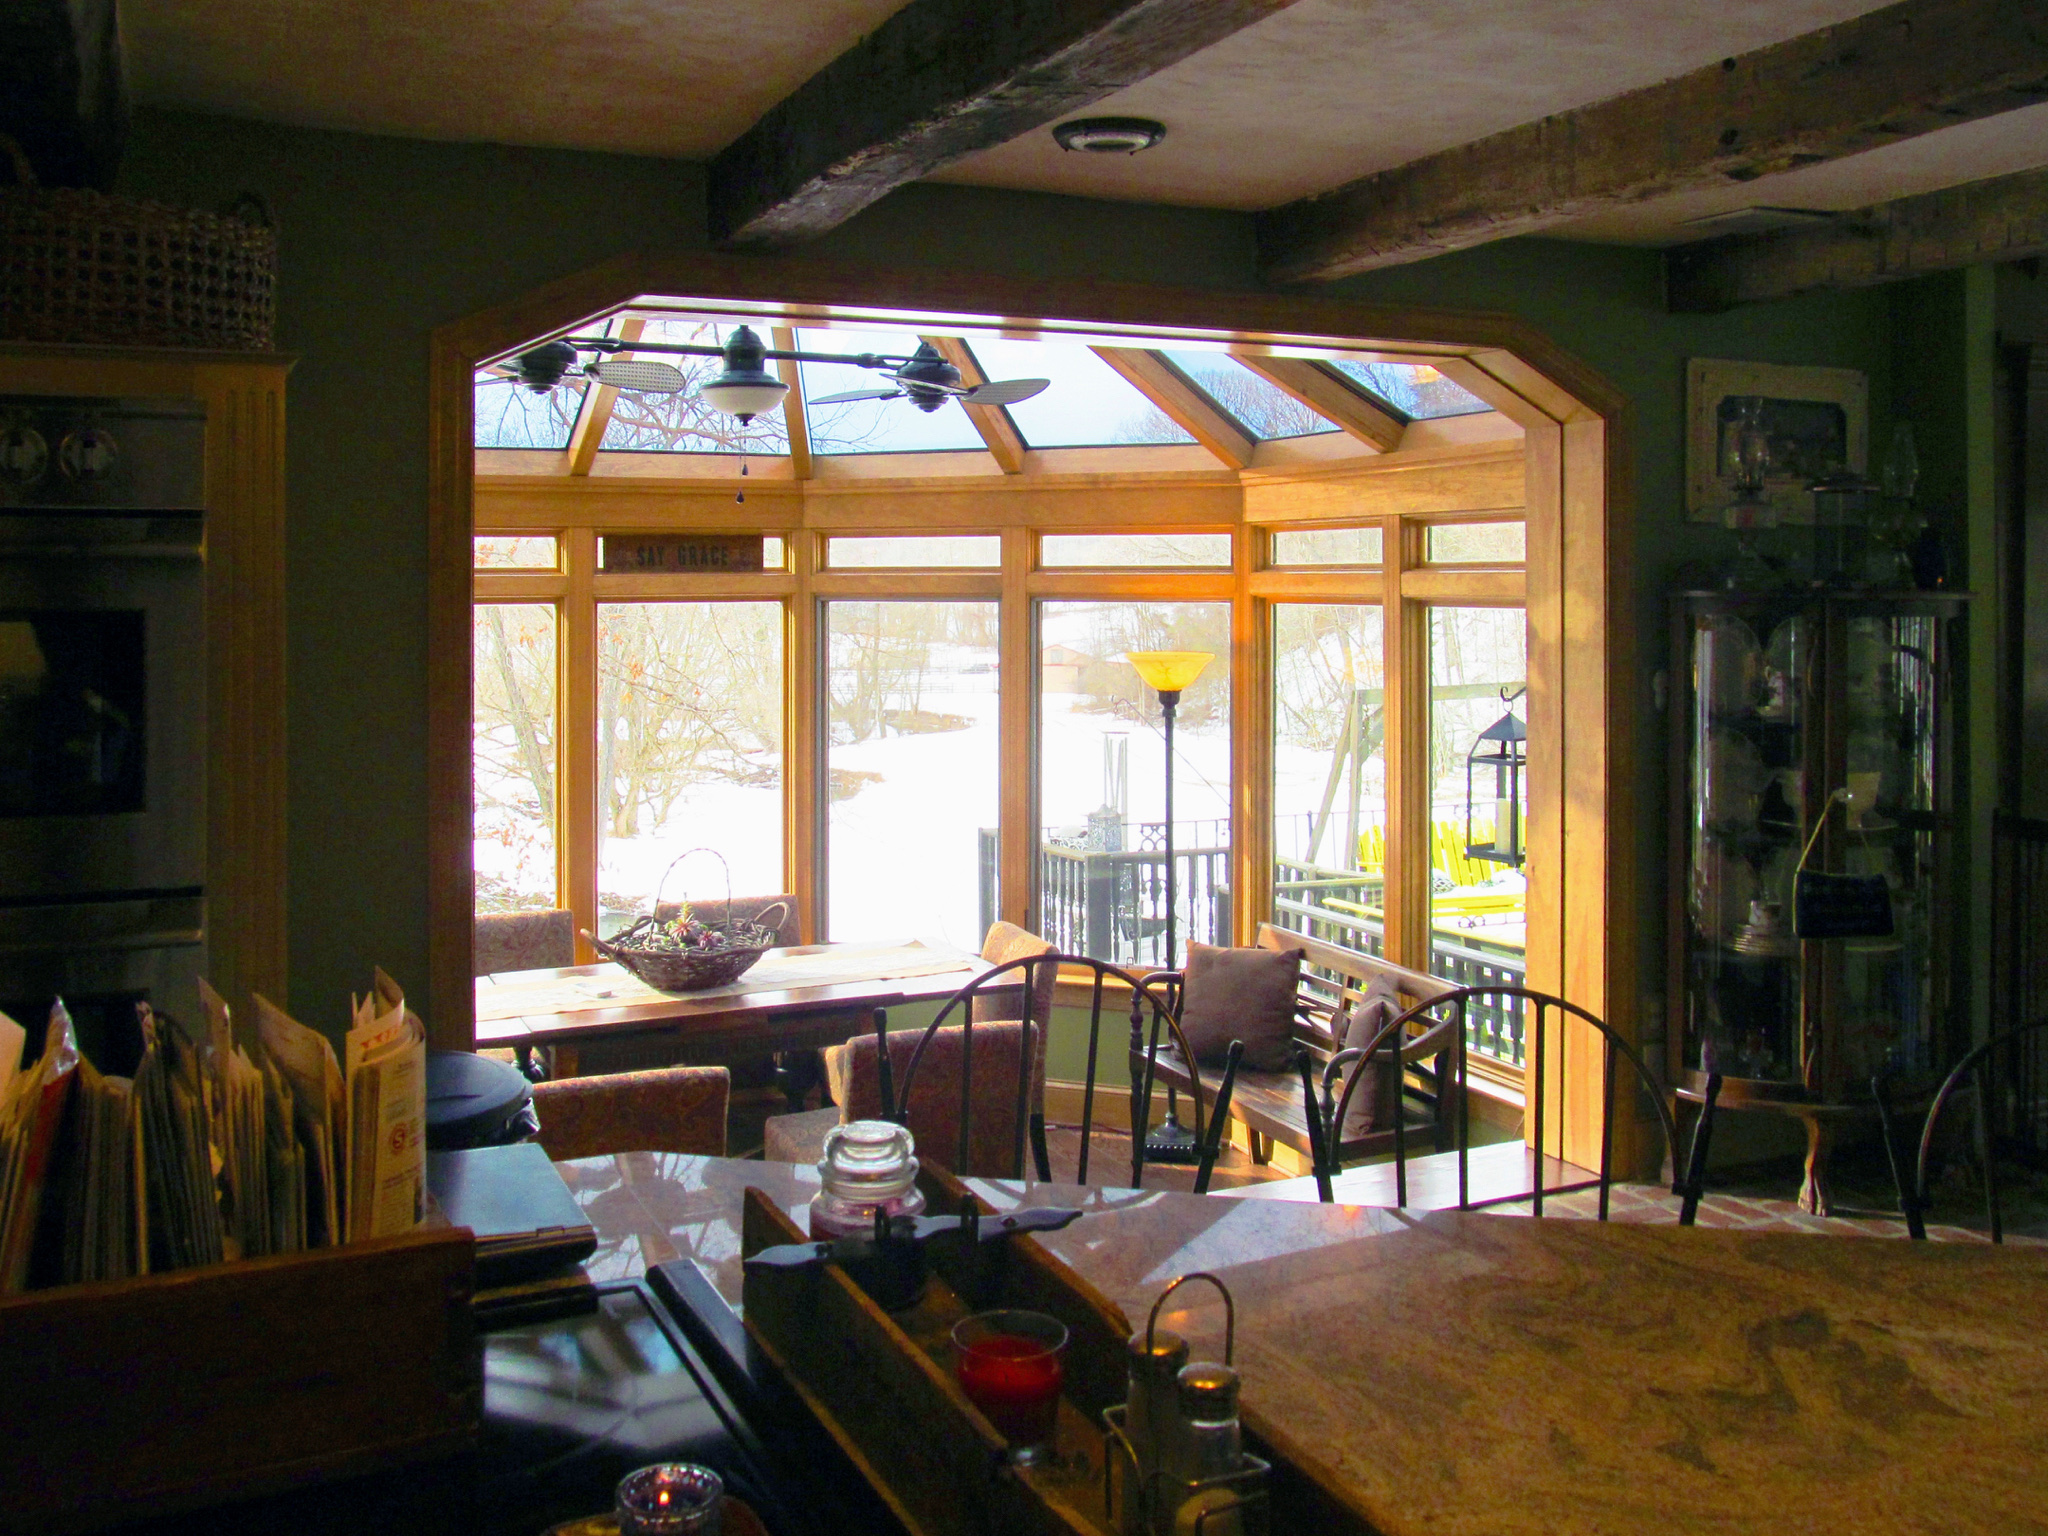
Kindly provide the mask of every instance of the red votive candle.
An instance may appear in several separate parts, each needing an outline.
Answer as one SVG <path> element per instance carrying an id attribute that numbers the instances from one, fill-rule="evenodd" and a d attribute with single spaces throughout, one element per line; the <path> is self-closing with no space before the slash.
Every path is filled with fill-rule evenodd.
<path id="1" fill-rule="evenodd" d="M 1051 1450 L 1064 1371 L 1060 1356 L 1067 1340 L 1067 1329 L 1053 1317 L 1024 1310 L 999 1310 L 972 1315 L 955 1325 L 956 1377 L 964 1393 L 1010 1443 L 1012 1460 L 1037 1460 Z"/>

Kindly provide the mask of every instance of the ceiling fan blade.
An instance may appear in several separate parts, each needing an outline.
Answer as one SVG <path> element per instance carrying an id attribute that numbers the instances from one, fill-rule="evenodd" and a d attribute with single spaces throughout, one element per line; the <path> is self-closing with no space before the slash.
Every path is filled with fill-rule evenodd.
<path id="1" fill-rule="evenodd" d="M 661 394 L 682 392 L 687 386 L 687 381 L 682 372 L 670 364 L 652 361 L 603 359 L 587 365 L 585 372 L 613 388 L 640 393 Z"/>
<path id="2" fill-rule="evenodd" d="M 1035 396 L 1050 386 L 1047 379 L 1013 379 L 987 383 L 970 388 L 960 395 L 962 403 L 981 405 L 1005 405 L 1017 403 Z"/>
<path id="3" fill-rule="evenodd" d="M 816 397 L 808 397 L 807 403 L 813 405 L 896 398 L 903 394 L 901 389 L 893 387 L 876 387 Z"/>

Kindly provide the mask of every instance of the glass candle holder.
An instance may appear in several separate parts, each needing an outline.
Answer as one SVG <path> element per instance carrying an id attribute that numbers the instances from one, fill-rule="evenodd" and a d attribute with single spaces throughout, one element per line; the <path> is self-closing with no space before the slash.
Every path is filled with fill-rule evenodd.
<path id="1" fill-rule="evenodd" d="M 1061 1356 L 1069 1335 L 1065 1326 L 1046 1314 L 1014 1309 L 983 1312 L 963 1319 L 952 1329 L 956 1377 L 964 1393 L 1010 1443 L 1010 1460 L 1021 1463 L 1035 1462 L 1051 1456 L 1064 1371 Z"/>
<path id="2" fill-rule="evenodd" d="M 662 1463 L 640 1468 L 623 1478 L 615 1490 L 615 1508 L 620 1536 L 716 1536 L 720 1529 L 724 1491 L 721 1477 L 709 1467 L 686 1463 Z"/>

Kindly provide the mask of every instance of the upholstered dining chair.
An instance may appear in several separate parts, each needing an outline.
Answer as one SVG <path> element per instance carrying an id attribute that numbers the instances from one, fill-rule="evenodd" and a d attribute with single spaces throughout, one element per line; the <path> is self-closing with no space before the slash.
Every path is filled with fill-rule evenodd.
<path id="1" fill-rule="evenodd" d="M 1434 1088 L 1451 1131 L 1457 1165 L 1458 1210 L 1528 1201 L 1535 1216 L 1543 1216 L 1545 1199 L 1598 1186 L 1598 1220 L 1610 1216 L 1616 1081 L 1632 1082 L 1652 1104 L 1674 1176 L 1671 1189 L 1680 1199 L 1679 1224 L 1693 1225 L 1699 1199 L 1693 1170 L 1679 1172 L 1675 1121 L 1661 1089 L 1636 1051 L 1597 1016 L 1566 999 L 1516 986 L 1461 987 L 1398 1013 L 1366 1043 L 1335 1052 L 1321 1071 L 1320 1092 L 1307 1053 L 1298 1058 L 1306 1114 L 1315 1146 L 1313 1169 L 1320 1200 L 1333 1201 L 1333 1179 L 1340 1170 L 1337 1148 L 1355 1094 L 1382 1090 L 1390 1078 L 1398 1095 L 1401 1078 L 1425 1055 L 1435 1061 Z M 1529 1085 L 1526 1123 L 1536 1155 L 1529 1188 L 1481 1200 L 1471 1199 L 1468 1163 L 1470 1140 L 1468 1017 L 1481 1004 L 1523 1009 Z M 1544 1170 L 1550 1131 L 1569 1122 L 1570 1025 L 1593 1031 L 1601 1054 L 1604 1101 L 1596 1107 L 1600 1135 L 1599 1165 L 1592 1177 L 1550 1183 Z M 1405 1207 L 1408 1197 L 1407 1116 L 1393 1119 L 1397 1203 Z M 1624 1062 L 1629 1076 L 1616 1078 Z"/>
<path id="2" fill-rule="evenodd" d="M 575 965 L 575 921 L 572 912 L 563 909 L 484 913 L 475 918 L 474 974 L 479 977 L 503 972 Z"/>
<path id="3" fill-rule="evenodd" d="M 631 1151 L 652 1151 L 724 1156 L 731 1077 L 725 1067 L 670 1067 L 659 1069 L 536 1083 L 531 1092 L 539 1124 L 537 1139 L 553 1161 Z"/>
<path id="4" fill-rule="evenodd" d="M 1974 1148 L 1980 1163 L 1990 1240 L 2002 1245 L 2004 1237 L 1997 1159 L 1999 1148 L 1996 1126 L 2007 1103 L 2002 1099 L 2025 1074 L 1999 1070 L 2022 1057 L 2026 1048 L 2048 1040 L 2048 1018 L 2041 1018 L 1992 1036 L 1961 1057 L 1934 1093 L 1914 1148 L 1910 1180 L 1896 1140 L 1890 1086 L 1883 1073 L 1873 1078 L 1872 1087 L 1900 1205 L 1912 1240 L 1927 1240 L 1926 1214 L 1931 1205 L 1930 1178 L 1941 1149 L 1940 1129 L 1945 1115 L 1960 1098 L 1970 1099 L 1974 1118 Z"/>

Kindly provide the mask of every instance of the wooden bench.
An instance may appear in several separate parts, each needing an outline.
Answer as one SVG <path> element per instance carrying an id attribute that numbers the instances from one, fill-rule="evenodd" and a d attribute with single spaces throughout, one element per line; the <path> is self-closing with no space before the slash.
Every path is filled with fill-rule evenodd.
<path id="1" fill-rule="evenodd" d="M 1366 990 L 1376 978 L 1387 977 L 1398 991 L 1402 1009 L 1442 997 L 1456 990 L 1453 983 L 1297 933 L 1262 923 L 1257 936 L 1258 946 L 1278 951 L 1301 950 L 1304 956 L 1293 1039 L 1309 1053 L 1318 1086 L 1323 1068 L 1341 1045 L 1350 1012 L 1362 1003 Z M 1276 1141 L 1308 1159 L 1311 1155 L 1299 1070 L 1258 1071 L 1240 1067 L 1230 1106 L 1230 1121 L 1245 1126 L 1254 1162 L 1269 1162 Z M 1406 1085 L 1400 1101 L 1410 1129 L 1419 1123 L 1434 1132 L 1442 1129 L 1432 1070 L 1404 1053 Z M 1393 1150 L 1394 1134 L 1391 1124 L 1340 1141 L 1339 1160 L 1357 1159 Z M 1155 1081 L 1172 1091 L 1192 1087 L 1190 1069 L 1179 1053 L 1163 1043 L 1156 1058 Z M 1204 1066 L 1201 1080 L 1205 1099 L 1216 1088 L 1221 1071 Z M 1143 1069 L 1145 1042 L 1132 1040 L 1133 1081 Z M 1177 973 L 1153 973 L 1169 978 L 1169 987 L 1177 999 Z"/>

